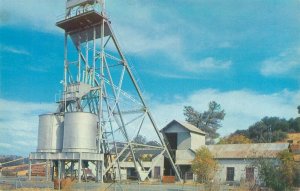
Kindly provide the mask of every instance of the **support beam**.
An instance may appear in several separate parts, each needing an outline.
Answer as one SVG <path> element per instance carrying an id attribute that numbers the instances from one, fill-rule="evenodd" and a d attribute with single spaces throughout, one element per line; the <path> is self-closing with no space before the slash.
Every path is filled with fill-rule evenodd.
<path id="1" fill-rule="evenodd" d="M 111 33 L 112 39 L 118 52 L 120 57 L 121 57 L 124 62 L 124 66 L 126 67 L 126 71 L 127 71 L 132 82 L 144 107 L 150 121 L 162 145 L 165 149 L 166 153 L 170 160 L 171 165 L 175 172 L 177 179 L 182 182 L 179 172 L 174 162 L 171 157 L 169 150 L 168 150 L 164 140 L 158 129 L 158 128 L 154 120 L 152 115 L 148 109 L 146 105 L 146 103 L 142 95 L 142 93 L 139 86 L 138 85 L 136 79 L 135 79 L 131 70 L 128 65 L 128 63 L 124 55 L 121 50 L 120 46 L 114 34 L 111 26 L 109 22 L 107 24 L 109 29 Z M 131 144 L 130 147 L 128 148 L 131 148 Z"/>
<path id="2" fill-rule="evenodd" d="M 96 170 L 97 168 L 96 177 L 96 182 L 103 183 L 103 179 L 104 173 L 103 175 L 104 169 L 104 161 L 96 161 Z"/>
<path id="3" fill-rule="evenodd" d="M 81 172 L 82 168 L 81 169 L 82 165 L 82 161 L 80 158 L 78 161 L 78 181 L 80 184 L 81 180 L 81 174 L 82 176 Z"/>
<path id="4" fill-rule="evenodd" d="M 49 161 L 47 158 L 46 163 L 46 181 L 49 181 Z"/>
<path id="5" fill-rule="evenodd" d="M 100 174 L 100 162 L 98 161 L 96 161 L 96 182 L 100 182 L 100 176 L 99 178 Z"/>
<path id="6" fill-rule="evenodd" d="M 65 177 L 65 161 L 62 161 L 61 166 L 62 164 L 61 169 L 62 172 L 61 173 L 61 178 L 64 179 Z"/>
<path id="7" fill-rule="evenodd" d="M 57 180 L 58 178 L 59 189 L 60 191 L 61 187 L 61 160 L 58 160 L 58 176 Z"/>
<path id="8" fill-rule="evenodd" d="M 71 168 L 70 166 L 71 173 L 71 177 L 75 176 L 74 175 L 74 161 L 71 161 Z"/>
<path id="9" fill-rule="evenodd" d="M 32 171 L 31 170 L 32 166 L 32 162 L 33 161 L 29 160 L 29 165 L 28 176 L 28 180 L 31 180 L 31 175 Z"/>
<path id="10" fill-rule="evenodd" d="M 51 179 L 53 182 L 54 178 L 54 169 L 53 160 L 50 160 L 50 173 Z"/>

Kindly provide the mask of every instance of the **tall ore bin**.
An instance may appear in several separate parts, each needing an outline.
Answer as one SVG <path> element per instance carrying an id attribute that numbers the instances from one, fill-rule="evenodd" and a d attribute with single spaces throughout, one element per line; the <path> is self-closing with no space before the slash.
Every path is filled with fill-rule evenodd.
<path id="1" fill-rule="evenodd" d="M 59 115 L 51 114 L 44 114 L 39 116 L 38 140 L 37 152 L 61 152 L 63 144 L 63 116 Z"/>
<path id="2" fill-rule="evenodd" d="M 64 133 L 63 152 L 92 152 L 92 153 L 97 151 L 96 142 L 97 130 L 97 126 L 98 120 L 97 116 L 91 113 L 79 112 L 71 112 L 69 113 L 65 113 L 64 129 Z"/>

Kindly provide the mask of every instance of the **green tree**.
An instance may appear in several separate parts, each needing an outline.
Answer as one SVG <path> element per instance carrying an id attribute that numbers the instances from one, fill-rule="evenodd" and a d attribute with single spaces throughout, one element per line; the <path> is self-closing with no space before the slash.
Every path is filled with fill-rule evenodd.
<path id="1" fill-rule="evenodd" d="M 211 144 L 214 143 L 214 139 L 218 138 L 219 136 L 220 135 L 216 132 L 221 126 L 221 121 L 224 119 L 225 115 L 225 111 L 221 109 L 221 105 L 214 101 L 211 101 L 208 105 L 208 110 L 201 113 L 197 111 L 191 106 L 185 106 L 184 109 L 184 116 L 186 117 L 186 121 L 201 129 L 202 130 L 207 133 L 206 140 L 207 144 Z"/>
<path id="2" fill-rule="evenodd" d="M 263 158 L 256 160 L 256 165 L 258 168 L 258 173 L 261 180 L 265 183 L 268 188 L 272 188 L 275 191 L 280 191 L 285 190 L 285 189 L 287 186 L 285 182 L 282 179 L 279 168 L 273 163 L 275 162 L 270 160 L 270 159 Z"/>
<path id="3" fill-rule="evenodd" d="M 154 146 L 161 146 L 161 144 L 156 141 L 151 140 L 153 141 L 149 141 L 145 144 L 147 145 Z"/>
<path id="4" fill-rule="evenodd" d="M 147 140 L 145 136 L 141 135 L 137 135 L 133 140 L 133 142 L 140 144 L 146 144 L 147 142 Z"/>
<path id="5" fill-rule="evenodd" d="M 250 139 L 255 143 L 275 142 L 284 140 L 286 137 L 288 132 L 298 132 L 298 128 L 297 126 L 298 124 L 294 122 L 296 120 L 292 119 L 291 118 L 288 122 L 286 119 L 275 117 L 264 117 L 264 118 L 252 125 L 246 130 L 238 130 L 234 133 L 232 134 L 240 134 L 244 135 Z"/>
<path id="6" fill-rule="evenodd" d="M 300 114 L 300 104 L 297 108 L 298 110 L 298 114 Z"/>
<path id="7" fill-rule="evenodd" d="M 296 175 L 296 167 L 295 163 L 293 159 L 293 155 L 288 150 L 284 150 L 279 153 L 278 153 L 277 157 L 278 161 L 276 162 L 272 160 L 265 158 L 261 158 L 257 160 L 255 165 L 258 167 L 258 171 L 260 179 L 261 179 L 265 182 L 267 187 L 271 188 L 275 191 L 289 190 L 292 186 Z"/>
<path id="8" fill-rule="evenodd" d="M 192 169 L 193 173 L 197 175 L 197 180 L 202 183 L 207 183 L 211 180 L 212 180 L 218 168 L 218 164 L 216 160 L 214 160 L 212 153 L 209 151 L 207 147 L 204 146 L 197 150 L 196 151 L 196 152 L 194 160 L 192 162 Z"/>
<path id="9" fill-rule="evenodd" d="M 220 140 L 218 143 L 219 144 L 248 144 L 252 143 L 251 139 L 250 139 L 243 135 L 238 134 L 235 134 L 231 135 L 229 137 L 225 137 L 221 139 Z"/>
<path id="10" fill-rule="evenodd" d="M 293 158 L 293 154 L 286 149 L 286 150 L 283 151 L 279 153 L 277 157 L 280 159 L 281 163 L 280 167 L 280 171 L 282 174 L 283 178 L 290 188 L 293 184 L 293 183 L 296 173 L 296 164 Z"/>

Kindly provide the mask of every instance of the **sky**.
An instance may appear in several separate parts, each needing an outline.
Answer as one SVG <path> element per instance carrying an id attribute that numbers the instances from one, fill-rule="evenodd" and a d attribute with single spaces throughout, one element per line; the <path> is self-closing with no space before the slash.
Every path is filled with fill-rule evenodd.
<path id="1" fill-rule="evenodd" d="M 225 111 L 226 115 L 218 132 L 224 137 L 238 129 L 245 129 L 266 116 L 275 116 L 288 119 L 298 117 L 297 108 L 300 102 L 300 0 L 283 1 L 279 0 L 226 0 L 160 0 L 106 0 L 106 10 L 122 49 L 130 65 L 134 67 L 148 105 L 160 129 L 173 119 L 184 121 L 183 107 L 189 105 L 201 112 L 206 110 L 210 101 L 217 101 Z M 56 108 L 55 97 L 62 88 L 60 82 L 63 77 L 63 32 L 55 26 L 55 22 L 64 12 L 65 4 L 63 0 L 42 1 L 38 0 L 0 0 L 0 154 L 16 154 L 26 156 L 36 149 L 37 139 L 38 115 L 47 112 L 53 112 Z"/>

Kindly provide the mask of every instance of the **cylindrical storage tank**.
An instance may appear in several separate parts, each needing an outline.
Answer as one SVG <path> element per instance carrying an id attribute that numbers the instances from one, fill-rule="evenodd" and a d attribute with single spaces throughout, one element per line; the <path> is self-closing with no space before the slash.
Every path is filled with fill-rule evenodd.
<path id="1" fill-rule="evenodd" d="M 96 144 L 97 126 L 98 119 L 97 116 L 91 113 L 79 112 L 72 112 L 68 113 L 65 113 L 64 130 L 63 152 L 96 152 L 97 150 Z"/>
<path id="2" fill-rule="evenodd" d="M 44 114 L 39 116 L 38 140 L 37 152 L 61 152 L 63 144 L 63 116 L 59 115 L 51 114 Z"/>

